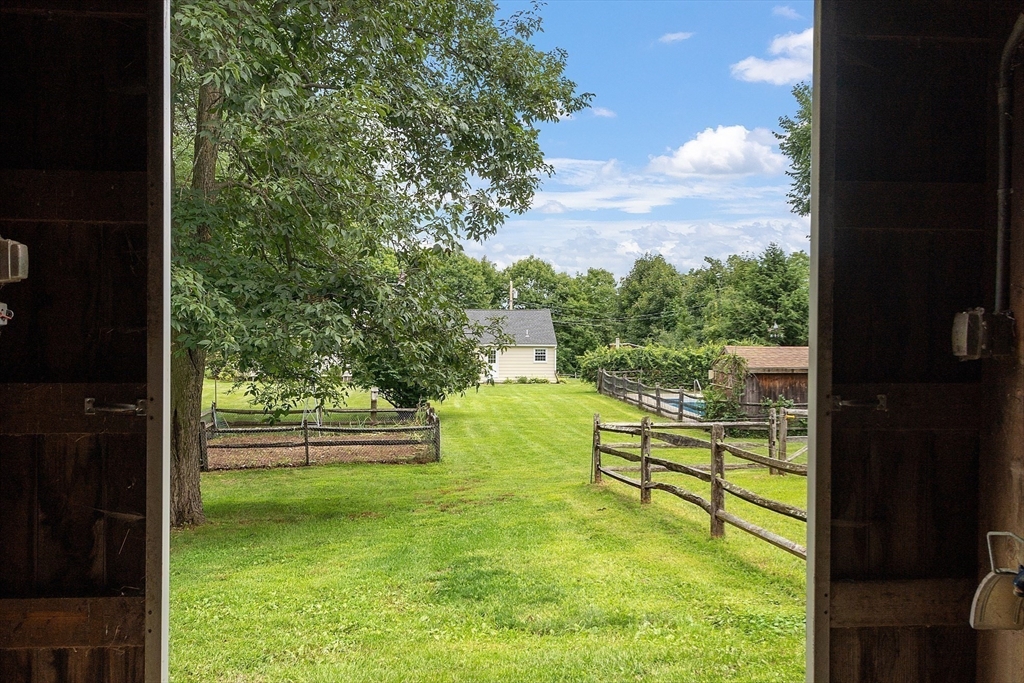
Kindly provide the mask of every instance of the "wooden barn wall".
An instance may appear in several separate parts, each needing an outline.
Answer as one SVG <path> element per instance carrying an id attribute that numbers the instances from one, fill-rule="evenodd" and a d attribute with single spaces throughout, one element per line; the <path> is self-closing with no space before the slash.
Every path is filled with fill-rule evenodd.
<path id="1" fill-rule="evenodd" d="M 1024 536 L 1024 398 L 1024 330 L 1024 202 L 1024 120 L 1019 116 L 1024 110 L 1024 69 L 1018 69 L 1014 80 L 1016 118 L 1014 123 L 1013 176 L 1014 201 L 1011 229 L 1011 308 L 1016 314 L 1018 342 L 1014 356 L 1010 359 L 987 361 L 983 370 L 985 382 L 994 399 L 981 450 L 986 456 L 980 462 L 980 508 L 979 535 L 991 530 L 1006 530 Z M 980 632 L 978 642 L 978 663 L 979 681 L 986 683 L 1024 683 L 1024 631 L 1003 631 L 999 632 Z M 1024 1 L 1010 7 L 1003 22 L 1009 22 L 1024 9 Z M 1024 563 L 1024 555 L 1019 548 L 1016 556 L 1006 554 L 1001 559 L 1005 564 Z M 987 550 L 979 547 L 979 566 L 988 567 Z"/>
<path id="2" fill-rule="evenodd" d="M 969 602 L 980 571 L 981 531 L 1003 523 L 1020 533 L 1020 474 L 1010 481 L 1008 462 L 994 462 L 989 424 L 996 397 L 991 366 L 957 361 L 950 352 L 951 323 L 955 312 L 978 306 L 991 308 L 994 253 L 996 123 L 995 80 L 1001 47 L 1024 3 L 939 0 L 820 0 L 817 6 L 815 186 L 812 358 L 813 405 L 818 421 L 813 433 L 810 617 L 809 679 L 842 683 L 901 681 L 1020 681 L 1020 636 L 998 637 L 994 646 L 968 627 Z M 1009 382 L 1002 439 L 1020 444 L 1022 384 L 1019 371 Z M 992 475 L 1012 506 L 993 517 Z M 1011 647 L 1016 661 L 1012 678 L 988 660 L 1007 656 Z M 886 395 L 887 410 L 833 405 L 836 399 L 867 405 Z"/>
<path id="3" fill-rule="evenodd" d="M 747 376 L 741 403 L 746 406 L 760 408 L 764 399 L 775 401 L 783 397 L 802 407 L 806 405 L 808 400 L 808 375 L 804 373 L 752 373 Z"/>
<path id="4" fill-rule="evenodd" d="M 146 671 L 146 632 L 155 614 L 146 601 L 159 596 L 160 575 L 147 575 L 147 545 L 162 539 L 147 518 L 147 496 L 162 473 L 151 468 L 154 426 L 160 427 L 160 387 L 150 383 L 152 351 L 162 346 L 160 282 L 164 277 L 161 254 L 163 175 L 161 155 L 152 145 L 164 135 L 154 117 L 162 109 L 161 64 L 153 64 L 163 20 L 163 3 L 125 0 L 5 0 L 0 6 L 0 236 L 29 245 L 30 278 L 0 290 L 16 317 L 0 334 L 0 682 L 122 683 L 160 680 L 159 666 Z M 147 402 L 149 415 L 85 415 L 86 397 L 99 404 Z"/>

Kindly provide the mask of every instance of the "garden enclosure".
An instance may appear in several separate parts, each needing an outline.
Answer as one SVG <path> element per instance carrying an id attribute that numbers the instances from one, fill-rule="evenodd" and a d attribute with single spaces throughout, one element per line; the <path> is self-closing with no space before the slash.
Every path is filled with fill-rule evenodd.
<path id="1" fill-rule="evenodd" d="M 389 408 L 379 409 L 374 405 L 367 409 L 331 409 L 320 407 L 309 410 L 294 410 L 271 414 L 261 410 L 223 409 L 214 404 L 203 414 L 200 429 L 202 470 L 289 466 L 350 462 L 395 463 L 424 463 L 440 461 L 440 421 L 432 406 L 417 409 Z"/>

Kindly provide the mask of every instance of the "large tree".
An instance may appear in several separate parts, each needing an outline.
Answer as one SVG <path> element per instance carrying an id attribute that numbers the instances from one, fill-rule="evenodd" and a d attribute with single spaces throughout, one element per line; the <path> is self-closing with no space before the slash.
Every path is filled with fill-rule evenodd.
<path id="1" fill-rule="evenodd" d="M 797 102 L 798 108 L 794 118 L 787 116 L 780 117 L 779 122 L 782 132 L 774 135 L 780 140 L 779 144 L 780 150 L 790 159 L 790 169 L 786 172 L 792 179 L 791 191 L 786 195 L 794 213 L 804 216 L 810 215 L 812 124 L 812 89 L 809 83 L 800 83 L 793 88 L 792 93 Z"/>
<path id="2" fill-rule="evenodd" d="M 527 210 L 541 176 L 550 171 L 539 148 L 537 123 L 554 121 L 587 105 L 564 74 L 565 52 L 539 52 L 530 41 L 541 25 L 535 7 L 498 23 L 491 0 L 177 0 L 173 5 L 174 197 L 172 283 L 172 524 L 203 522 L 199 485 L 198 428 L 202 382 L 209 353 L 253 379 L 248 390 L 270 407 L 311 395 L 323 400 L 340 396 L 340 367 L 349 364 L 371 378 L 384 340 L 394 345 L 422 333 L 444 300 L 420 306 L 403 290 L 428 244 L 450 249 L 461 238 L 479 239 L 493 233 L 508 214 Z M 463 331 L 456 316 L 446 334 L 432 328 L 431 343 L 405 345 L 407 367 L 432 369 L 430 359 L 459 351 Z M 456 388 L 443 380 L 426 389 L 435 395 Z"/>
<path id="3" fill-rule="evenodd" d="M 580 371 L 579 359 L 584 353 L 607 345 L 614 340 L 618 324 L 616 320 L 617 296 L 616 282 L 613 273 L 603 269 L 591 268 L 585 273 L 580 273 L 570 279 L 559 290 L 557 307 L 554 318 L 559 348 L 557 356 L 558 371 L 566 375 Z"/>
<path id="4" fill-rule="evenodd" d="M 704 267 L 692 270 L 683 276 L 682 302 L 684 307 L 678 338 L 678 342 L 698 344 L 740 342 L 774 345 L 805 345 L 808 337 L 809 285 L 809 260 L 804 252 L 787 254 L 777 245 L 771 244 L 759 255 L 732 255 L 724 261 L 706 257 Z"/>
<path id="5" fill-rule="evenodd" d="M 508 305 L 508 286 L 511 281 L 517 296 L 513 307 L 531 309 L 550 308 L 557 303 L 559 288 L 565 285 L 569 278 L 565 273 L 556 272 L 551 264 L 538 257 L 532 255 L 513 263 L 501 272 L 501 291 L 498 299 L 504 308 Z"/>
<path id="6" fill-rule="evenodd" d="M 623 340 L 639 344 L 647 343 L 657 338 L 662 332 L 674 330 L 679 318 L 682 283 L 679 272 L 661 255 L 645 254 L 636 260 L 629 274 L 621 280 L 618 300 Z"/>

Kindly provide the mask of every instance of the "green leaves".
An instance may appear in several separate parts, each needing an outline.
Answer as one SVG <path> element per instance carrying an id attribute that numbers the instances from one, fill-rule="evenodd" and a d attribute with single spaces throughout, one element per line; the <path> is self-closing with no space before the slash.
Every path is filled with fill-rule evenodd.
<path id="1" fill-rule="evenodd" d="M 784 116 L 779 119 L 779 124 L 782 129 L 781 133 L 774 134 L 780 140 L 779 147 L 783 154 L 789 158 L 791 167 L 787 174 L 793 178 L 791 192 L 787 194 L 793 212 L 803 216 L 810 215 L 812 131 L 812 89 L 809 83 L 799 83 L 791 90 L 799 106 L 795 118 Z"/>
<path id="2" fill-rule="evenodd" d="M 480 374 L 474 346 L 465 340 L 461 307 L 428 284 L 422 244 L 448 245 L 493 234 L 509 213 L 527 210 L 546 166 L 537 139 L 536 122 L 557 120 L 558 113 L 579 111 L 589 102 L 564 75 L 565 53 L 537 51 L 528 41 L 541 25 L 535 8 L 496 26 L 494 4 L 488 0 L 297 0 L 285 4 L 263 0 L 176 0 L 172 9 L 175 198 L 174 207 L 173 313 L 176 342 L 182 348 L 203 348 L 244 377 L 252 377 L 251 394 L 268 403 L 291 401 L 302 395 L 338 396 L 345 367 L 404 403 L 439 397 L 472 385 Z M 196 191 L 186 189 L 198 172 L 200 143 L 213 150 L 202 170 L 216 177 Z M 215 96 L 200 104 L 199 87 Z"/>
<path id="3" fill-rule="evenodd" d="M 674 330 L 677 325 L 682 284 L 678 271 L 660 255 L 645 254 L 636 260 L 630 273 L 622 280 L 619 293 L 619 311 L 623 321 L 622 328 L 623 338 L 635 343 L 647 343 L 658 337 L 660 332 Z"/>
<path id="4" fill-rule="evenodd" d="M 722 346 L 714 344 L 704 346 L 678 349 L 657 345 L 650 345 L 642 347 L 600 348 L 588 352 L 580 358 L 581 377 L 595 383 L 598 370 L 602 368 L 611 371 L 641 371 L 643 384 L 658 385 L 671 388 L 692 388 L 695 381 L 706 383 L 709 371 L 721 352 Z"/>
<path id="5" fill-rule="evenodd" d="M 805 253 L 799 252 L 787 255 L 778 245 L 771 244 L 759 255 L 734 255 L 723 261 L 707 258 L 704 268 L 692 270 L 683 277 L 682 303 L 685 309 L 682 318 L 685 322 L 677 332 L 677 339 L 688 339 L 698 343 L 715 342 L 729 343 L 733 342 L 769 345 L 806 345 L 808 336 L 809 304 L 809 259 Z"/>

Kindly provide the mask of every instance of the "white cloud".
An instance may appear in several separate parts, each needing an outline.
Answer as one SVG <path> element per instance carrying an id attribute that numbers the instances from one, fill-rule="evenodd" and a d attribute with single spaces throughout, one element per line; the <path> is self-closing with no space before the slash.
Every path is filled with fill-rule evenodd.
<path id="1" fill-rule="evenodd" d="M 528 217 L 510 219 L 501 230 L 501 250 L 489 242 L 465 242 L 466 252 L 479 258 L 485 254 L 501 268 L 530 255 L 535 255 L 551 263 L 557 270 L 565 272 L 582 272 L 591 267 L 608 269 L 618 277 L 626 275 L 637 257 L 647 252 L 662 254 L 672 264 L 684 271 L 702 266 L 705 255 L 721 259 L 735 253 L 759 253 L 772 241 L 788 251 L 808 250 L 809 219 L 788 214 L 784 201 L 779 200 L 779 214 L 767 213 L 740 219 L 669 220 L 657 221 L 631 219 L 598 221 L 559 217 Z"/>
<path id="2" fill-rule="evenodd" d="M 773 200 L 785 197 L 787 184 L 779 180 L 758 184 L 759 177 L 779 175 L 785 165 L 784 157 L 771 149 L 774 139 L 769 131 L 762 129 L 749 131 L 740 125 L 706 130 L 671 154 L 653 158 L 646 169 L 624 169 L 617 160 L 594 160 L 559 158 L 548 159 L 556 173 L 534 197 L 533 210 L 544 214 L 560 214 L 581 211 L 619 211 L 630 214 L 646 214 L 658 207 L 669 206 L 686 199 L 705 199 L 723 202 L 734 215 L 757 213 L 767 197 Z"/>
<path id="3" fill-rule="evenodd" d="M 658 41 L 662 43 L 671 43 L 680 42 L 691 38 L 694 34 L 691 32 L 676 32 L 672 33 L 668 33 L 661 36 Z"/>
<path id="4" fill-rule="evenodd" d="M 790 33 L 774 38 L 768 50 L 773 59 L 762 59 L 752 55 L 731 66 L 732 75 L 737 79 L 750 82 L 766 82 L 777 85 L 792 84 L 809 78 L 813 71 L 813 28 L 809 28 L 800 33 Z"/>
<path id="5" fill-rule="evenodd" d="M 785 156 L 773 150 L 774 138 L 767 129 L 748 130 L 743 125 L 720 126 L 716 129 L 708 128 L 670 154 L 652 158 L 649 169 L 655 172 L 674 176 L 685 175 L 742 175 L 755 174 L 774 175 L 782 172 L 785 167 Z"/>
<path id="6" fill-rule="evenodd" d="M 604 118 L 616 118 L 618 114 L 614 111 L 604 107 L 596 106 L 591 109 L 594 116 Z"/>
<path id="7" fill-rule="evenodd" d="M 803 17 L 789 6 L 775 6 L 772 11 L 773 15 L 794 20 L 800 19 Z"/>

